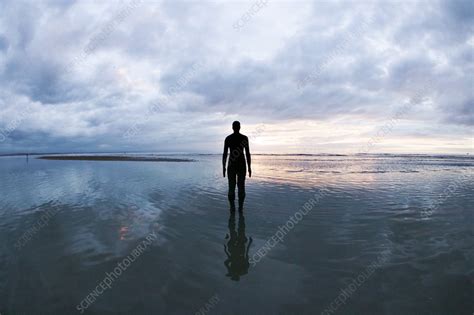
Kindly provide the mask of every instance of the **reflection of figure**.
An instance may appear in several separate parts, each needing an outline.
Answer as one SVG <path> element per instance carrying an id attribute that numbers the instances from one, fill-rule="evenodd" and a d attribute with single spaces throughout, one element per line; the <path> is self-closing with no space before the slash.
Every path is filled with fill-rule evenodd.
<path id="1" fill-rule="evenodd" d="M 228 136 L 225 140 L 223 156 L 223 175 L 225 178 L 228 151 L 230 150 L 230 154 L 227 173 L 229 186 L 228 197 L 230 203 L 231 211 L 235 211 L 235 190 L 236 182 L 238 187 L 239 207 L 239 211 L 243 211 L 243 205 L 245 197 L 245 188 L 246 162 L 248 166 L 249 176 L 250 178 L 252 174 L 251 165 L 251 157 L 249 147 L 248 137 L 239 133 L 240 129 L 240 122 L 234 120 L 232 126 L 234 133 Z M 245 150 L 245 158 L 244 155 L 244 148 Z"/>
<path id="2" fill-rule="evenodd" d="M 248 254 L 250 246 L 252 242 L 252 238 L 247 239 L 245 232 L 245 219 L 243 215 L 239 215 L 238 228 L 237 233 L 235 230 L 235 214 L 231 212 L 229 219 L 228 228 L 229 226 L 229 234 L 226 235 L 227 243 L 224 248 L 227 258 L 224 263 L 228 271 L 226 275 L 235 281 L 239 281 L 240 277 L 248 273 L 249 265 L 249 258 Z"/>

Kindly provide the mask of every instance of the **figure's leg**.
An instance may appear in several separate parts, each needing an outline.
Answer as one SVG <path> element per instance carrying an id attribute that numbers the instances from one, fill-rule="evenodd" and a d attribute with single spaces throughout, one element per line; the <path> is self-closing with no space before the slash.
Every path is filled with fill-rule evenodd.
<path id="1" fill-rule="evenodd" d="M 228 192 L 228 199 L 230 203 L 231 207 L 231 208 L 235 208 L 234 202 L 235 200 L 235 195 L 236 177 L 236 173 L 233 169 L 229 167 L 227 173 L 229 189 Z M 234 207 L 231 206 L 234 205 Z"/>
<path id="2" fill-rule="evenodd" d="M 244 169 L 245 170 L 240 170 L 237 176 L 238 195 L 239 199 L 239 210 L 242 210 L 245 198 L 245 184 L 246 170 Z"/>

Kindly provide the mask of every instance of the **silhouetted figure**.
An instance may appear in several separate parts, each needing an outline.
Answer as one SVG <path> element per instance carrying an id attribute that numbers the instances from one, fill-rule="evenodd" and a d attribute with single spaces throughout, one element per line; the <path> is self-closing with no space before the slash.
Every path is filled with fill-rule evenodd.
<path id="1" fill-rule="evenodd" d="M 238 281 L 240 280 L 240 276 L 247 274 L 250 266 L 248 253 L 252 241 L 251 237 L 247 239 L 245 232 L 245 219 L 242 213 L 239 217 L 237 233 L 235 227 L 235 212 L 230 214 L 228 225 L 229 232 L 226 236 L 227 242 L 224 246 L 224 250 L 227 256 L 227 258 L 224 263 L 227 269 L 227 276 L 231 278 L 231 280 Z"/>
<path id="2" fill-rule="evenodd" d="M 223 159 L 223 175 L 225 178 L 228 151 L 230 150 L 230 155 L 227 169 L 228 181 L 229 185 L 228 198 L 230 203 L 231 211 L 235 211 L 235 190 L 236 182 L 238 187 L 239 207 L 239 211 L 243 211 L 243 205 L 245 197 L 245 189 L 246 163 L 248 166 L 249 176 L 250 178 L 252 173 L 251 168 L 251 157 L 249 147 L 248 137 L 239 133 L 240 129 L 240 122 L 234 120 L 232 126 L 234 133 L 226 137 L 224 146 Z M 244 154 L 244 149 L 245 151 L 245 157 Z"/>

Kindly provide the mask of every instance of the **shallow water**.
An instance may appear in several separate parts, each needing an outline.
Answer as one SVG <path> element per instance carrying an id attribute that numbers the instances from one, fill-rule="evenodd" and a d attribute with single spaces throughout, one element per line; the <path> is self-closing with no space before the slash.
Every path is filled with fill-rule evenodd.
<path id="1" fill-rule="evenodd" d="M 474 183 L 472 179 L 474 159 L 468 157 L 380 155 L 350 156 L 272 155 L 253 156 L 253 178 L 247 180 L 247 196 L 243 218 L 230 218 L 226 196 L 227 183 L 221 174 L 221 157 L 216 155 L 185 155 L 197 161 L 188 163 L 152 162 L 51 161 L 16 157 L 0 158 L 0 314 L 72 314 L 91 291 L 152 232 L 157 237 L 92 304 L 87 301 L 87 314 L 293 314 L 318 314 L 325 311 L 329 314 L 473 314 L 473 298 L 474 254 L 473 227 Z M 324 195 L 313 208 L 286 233 L 282 241 L 267 249 L 263 258 L 257 252 L 311 197 L 323 191 Z M 335 302 L 343 290 L 353 284 L 343 303 Z M 354 281 L 361 275 L 365 276 L 352 293 Z M 373 262 L 379 262 L 369 275 L 366 270 Z"/>

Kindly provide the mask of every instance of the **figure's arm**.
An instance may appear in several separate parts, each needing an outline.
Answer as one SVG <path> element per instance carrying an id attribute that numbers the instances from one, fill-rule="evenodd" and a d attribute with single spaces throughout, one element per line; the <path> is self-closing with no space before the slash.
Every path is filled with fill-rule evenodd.
<path id="1" fill-rule="evenodd" d="M 226 138 L 224 145 L 224 149 L 222 161 L 223 165 L 223 177 L 225 177 L 226 167 L 227 157 L 228 151 L 228 147 L 227 140 Z"/>
<path id="2" fill-rule="evenodd" d="M 224 245 L 224 250 L 227 256 L 230 258 L 231 256 L 228 250 L 226 245 Z"/>
<path id="3" fill-rule="evenodd" d="M 248 166 L 249 176 L 250 178 L 252 174 L 251 165 L 251 156 L 249 146 L 249 142 L 247 137 L 245 144 L 245 148 L 247 164 Z"/>

